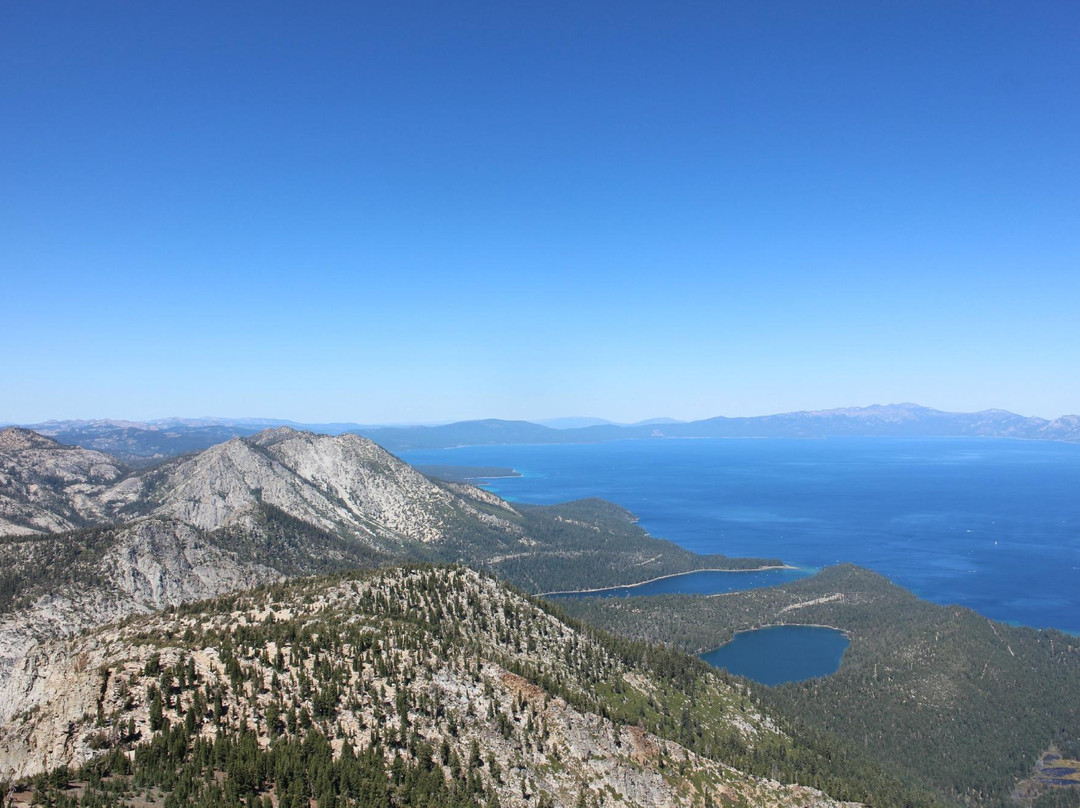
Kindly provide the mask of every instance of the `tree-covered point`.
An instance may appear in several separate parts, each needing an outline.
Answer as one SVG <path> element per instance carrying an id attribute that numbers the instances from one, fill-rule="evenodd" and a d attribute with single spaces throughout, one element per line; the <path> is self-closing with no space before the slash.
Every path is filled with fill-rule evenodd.
<path id="1" fill-rule="evenodd" d="M 867 570 L 843 564 L 787 585 L 710 597 L 678 596 L 564 601 L 560 604 L 567 612 L 610 631 L 699 653 L 729 641 L 735 631 L 776 624 L 817 624 L 843 629 L 852 640 L 838 672 L 828 677 L 771 688 L 756 687 L 765 709 L 803 725 L 829 731 L 866 749 L 898 776 L 932 789 L 958 804 L 1008 806 L 1016 783 L 1029 775 L 1040 753 L 1054 743 L 1069 757 L 1080 748 L 1080 639 L 1056 631 L 1014 627 L 992 621 L 968 609 L 929 603 Z M 1044 797 L 1049 801 L 1074 799 L 1066 793 Z"/>
<path id="2" fill-rule="evenodd" d="M 475 481 L 487 478 L 520 477 L 521 473 L 510 467 L 490 466 L 465 466 L 442 464 L 415 464 L 414 468 L 427 476 L 440 480 L 450 482 L 475 483 Z"/>
<path id="3" fill-rule="evenodd" d="M 511 540 L 479 520 L 469 529 L 462 529 L 444 546 L 431 549 L 430 561 L 458 562 L 488 571 L 530 593 L 606 587 L 637 583 L 656 577 L 705 569 L 739 570 L 782 565 L 782 560 L 771 558 L 733 558 L 718 554 L 700 555 L 687 550 L 670 541 L 652 536 L 640 527 L 635 516 L 620 506 L 600 499 L 586 499 L 555 505 L 514 505 L 518 516 L 509 516 L 500 509 L 494 513 L 517 524 L 520 534 Z"/>
<path id="4" fill-rule="evenodd" d="M 101 562 L 109 548 L 114 545 L 118 528 L 90 528 L 58 534 L 0 537 L 0 614 L 30 604 L 36 597 L 78 586 L 91 587 L 107 585 L 107 578 L 102 574 Z"/>

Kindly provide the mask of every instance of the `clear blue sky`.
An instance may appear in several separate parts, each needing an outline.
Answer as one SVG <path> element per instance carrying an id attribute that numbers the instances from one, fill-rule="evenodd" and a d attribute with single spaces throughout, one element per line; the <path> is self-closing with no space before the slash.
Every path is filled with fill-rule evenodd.
<path id="1" fill-rule="evenodd" d="M 1068 2 L 887 2 L 517 3 L 35 2 L 0 3 L 0 321 L 3 327 L 0 421 L 29 422 L 52 418 L 260 415 L 315 421 L 391 422 L 589 414 L 627 420 L 663 415 L 691 418 L 906 401 L 960 411 L 997 407 L 1049 417 L 1080 410 L 1080 8 Z"/>

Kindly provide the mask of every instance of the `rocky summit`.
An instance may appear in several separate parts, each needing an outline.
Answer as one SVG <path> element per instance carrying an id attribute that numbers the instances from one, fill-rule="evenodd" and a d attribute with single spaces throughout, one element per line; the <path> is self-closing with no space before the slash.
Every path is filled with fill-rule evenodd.
<path id="1" fill-rule="evenodd" d="M 0 431 L 0 535 L 31 535 L 51 533 L 112 521 L 126 497 L 116 491 L 116 486 L 128 473 L 125 467 L 107 454 L 65 445 L 26 429 L 10 427 Z"/>
<path id="2" fill-rule="evenodd" d="M 9 428 L 0 432 L 0 535 L 43 534 L 151 517 L 173 520 L 206 531 L 244 523 L 264 503 L 317 527 L 383 549 L 408 541 L 437 542 L 446 537 L 449 511 L 471 508 L 460 495 L 446 491 L 369 440 L 355 435 L 327 436 L 281 428 L 267 430 L 247 439 L 235 438 L 191 457 L 176 459 L 153 469 L 131 472 L 107 454 L 63 445 L 28 430 Z"/>

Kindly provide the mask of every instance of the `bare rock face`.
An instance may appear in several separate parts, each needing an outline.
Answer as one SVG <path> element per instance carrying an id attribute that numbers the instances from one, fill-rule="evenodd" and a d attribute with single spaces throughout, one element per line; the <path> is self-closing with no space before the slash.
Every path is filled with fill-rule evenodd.
<path id="1" fill-rule="evenodd" d="M 426 542 L 444 539 L 443 512 L 453 504 L 452 497 L 410 466 L 394 457 L 370 440 L 356 435 L 321 436 L 284 429 L 277 429 L 258 434 L 253 441 L 331 499 L 341 500 L 348 510 L 410 539 Z"/>
<path id="2" fill-rule="evenodd" d="M 262 501 L 332 533 L 354 537 L 375 546 L 404 539 L 425 542 L 440 541 L 444 536 L 443 513 L 452 506 L 452 496 L 367 439 L 354 435 L 326 436 L 278 428 L 216 446 L 178 466 L 156 490 L 155 496 L 161 503 L 154 512 L 209 531 L 233 524 Z"/>
<path id="3" fill-rule="evenodd" d="M 297 476 L 241 439 L 235 439 L 205 451 L 176 467 L 155 491 L 155 499 L 162 504 L 154 509 L 157 515 L 178 520 L 203 530 L 211 530 L 231 525 L 248 512 L 262 499 L 294 514 L 302 514 L 321 523 L 318 505 L 321 497 L 308 489 Z"/>
<path id="4" fill-rule="evenodd" d="M 6 736 L 0 743 L 0 767 L 11 773 L 27 770 L 46 771 L 81 756 L 78 741 L 71 733 L 73 717 L 95 713 L 101 683 L 86 674 L 91 660 L 98 665 L 103 664 L 106 656 L 98 644 L 60 642 L 53 645 L 35 648 L 20 659 L 18 667 L 11 672 L 0 695 L 0 723 L 7 727 Z M 36 721 L 30 722 L 25 716 L 27 707 L 34 710 Z M 29 758 L 39 762 L 28 765 Z"/>
<path id="5" fill-rule="evenodd" d="M 79 560 L 90 568 L 83 579 L 94 580 L 96 584 L 77 583 L 59 590 L 42 593 L 27 607 L 0 616 L 0 682 L 4 681 L 37 644 L 55 637 L 63 637 L 132 614 L 145 613 L 181 603 L 207 598 L 281 579 L 281 573 L 266 566 L 241 561 L 206 540 L 195 528 L 176 521 L 145 519 L 115 530 L 100 557 Z M 7 545 L 1 558 L 9 564 L 20 564 L 29 570 L 42 561 L 34 554 L 49 550 L 39 538 Z M 0 706 L 0 724 L 6 715 Z"/>
<path id="6" fill-rule="evenodd" d="M 29 535 L 53 533 L 108 521 L 110 508 L 99 502 L 100 495 L 129 472 L 113 458 L 98 452 L 64 445 L 29 430 L 12 427 L 0 430 L 0 535 Z M 114 498 L 112 508 L 122 507 L 126 502 Z"/>
<path id="7" fill-rule="evenodd" d="M 247 588 L 281 578 L 280 574 L 268 567 L 238 562 L 233 556 L 210 543 L 189 525 L 157 519 L 147 519 L 137 523 L 119 533 L 117 542 L 107 551 L 100 566 L 101 573 L 113 583 L 117 593 L 128 597 L 140 609 L 155 609 Z"/>

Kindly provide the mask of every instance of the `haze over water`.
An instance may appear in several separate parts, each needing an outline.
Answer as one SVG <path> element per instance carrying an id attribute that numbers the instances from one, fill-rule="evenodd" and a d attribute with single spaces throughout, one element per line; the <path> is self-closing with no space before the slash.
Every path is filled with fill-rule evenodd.
<path id="1" fill-rule="evenodd" d="M 924 439 L 848 438 L 823 440 L 762 439 L 621 441 L 601 444 L 488 446 L 402 453 L 408 462 L 511 466 L 524 476 L 489 480 L 491 491 L 516 502 L 547 504 L 586 497 L 611 499 L 638 515 L 647 531 L 700 553 L 718 552 L 733 556 L 778 557 L 791 564 L 818 567 L 846 561 L 869 567 L 936 603 L 959 603 L 995 619 L 1080 633 L 1080 445 L 998 439 Z"/>

